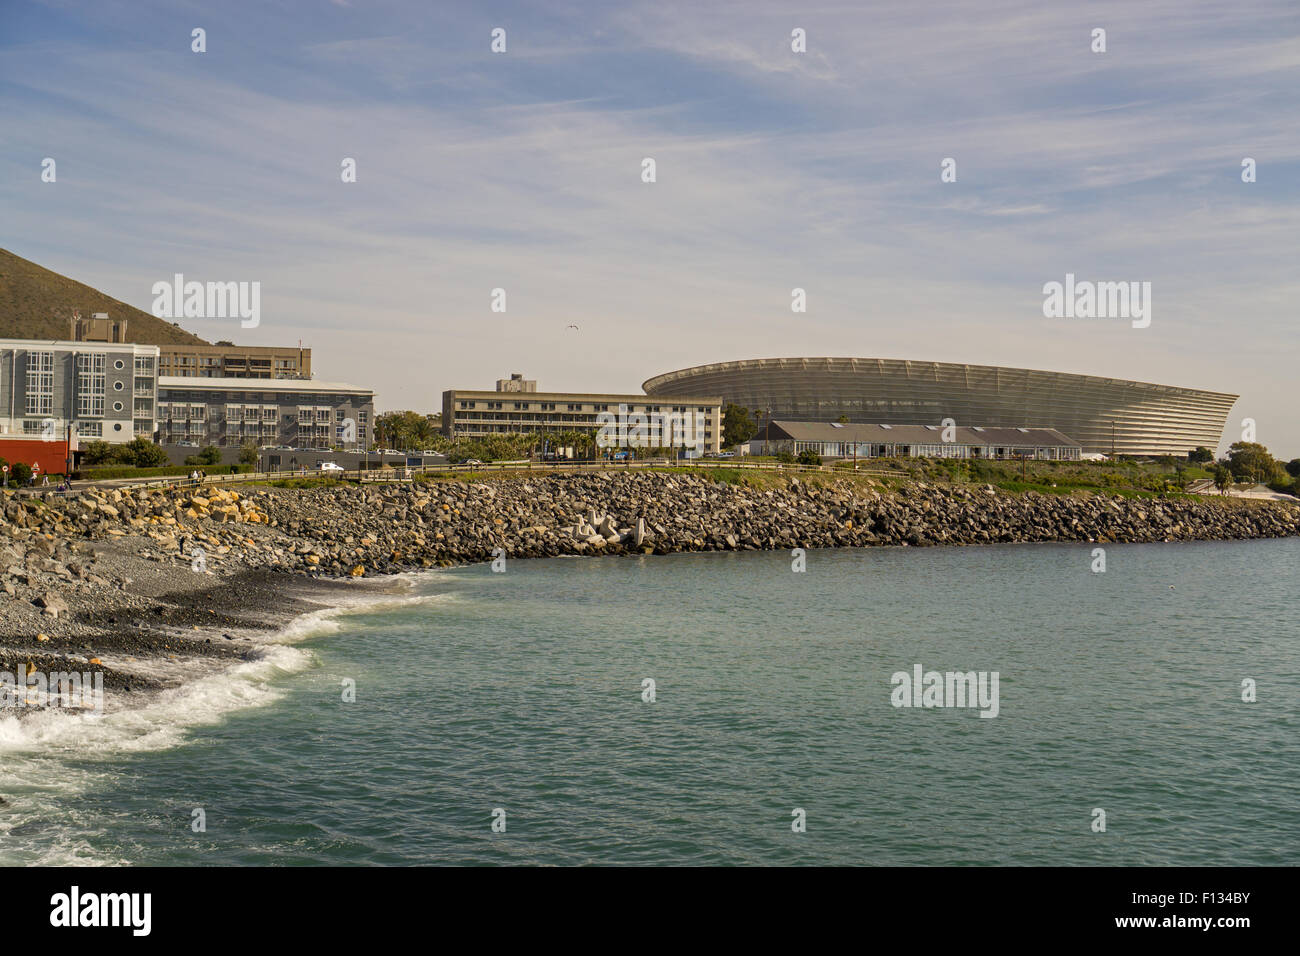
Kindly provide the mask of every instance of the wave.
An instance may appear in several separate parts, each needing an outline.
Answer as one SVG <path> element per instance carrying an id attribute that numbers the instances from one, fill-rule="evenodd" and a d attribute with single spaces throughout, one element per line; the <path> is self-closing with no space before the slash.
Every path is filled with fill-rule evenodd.
<path id="1" fill-rule="evenodd" d="M 94 789 L 113 786 L 117 771 L 111 760 L 122 755 L 163 750 L 187 744 L 195 728 L 216 723 L 231 713 L 272 704 L 288 694 L 283 679 L 319 666 L 317 656 L 301 643 L 343 631 L 348 616 L 396 606 L 436 603 L 451 599 L 449 594 L 353 593 L 334 606 L 302 613 L 277 632 L 258 637 L 259 657 L 209 673 L 158 693 L 142 694 L 143 704 L 95 715 L 56 708 L 0 717 L 0 755 L 7 773 L 0 792 L 5 804 L 0 811 L 0 865 L 19 863 L 46 865 L 118 864 L 131 862 L 92 847 L 89 837 L 110 834 L 111 822 L 83 819 L 73 809 L 80 796 Z"/>

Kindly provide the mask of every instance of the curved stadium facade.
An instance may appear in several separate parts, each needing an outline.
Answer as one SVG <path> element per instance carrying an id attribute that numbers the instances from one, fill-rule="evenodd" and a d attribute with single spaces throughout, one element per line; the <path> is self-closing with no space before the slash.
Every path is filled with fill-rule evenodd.
<path id="1" fill-rule="evenodd" d="M 761 424 L 771 420 L 837 422 L 842 416 L 851 422 L 881 424 L 938 424 L 946 417 L 963 426 L 1055 428 L 1083 445 L 1085 452 L 1127 455 L 1184 455 L 1201 445 L 1215 450 L 1238 395 L 1110 378 L 1027 369 L 890 359 L 821 357 L 756 359 L 703 365 L 654 376 L 643 383 L 645 393 L 655 396 L 713 394 L 752 410 Z"/>

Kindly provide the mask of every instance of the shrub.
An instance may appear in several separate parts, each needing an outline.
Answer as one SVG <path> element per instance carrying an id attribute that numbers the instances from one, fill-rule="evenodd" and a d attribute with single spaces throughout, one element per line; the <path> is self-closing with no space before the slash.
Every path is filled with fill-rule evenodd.
<path id="1" fill-rule="evenodd" d="M 117 460 L 124 464 L 129 464 L 141 468 L 158 467 L 168 464 L 168 459 L 166 453 L 160 446 L 143 437 L 138 437 L 122 446 L 118 452 Z"/>
<path id="2" fill-rule="evenodd" d="M 96 440 L 88 443 L 82 450 L 82 462 L 89 465 L 109 463 L 115 460 L 115 449 L 108 443 L 101 440 Z"/>
<path id="3" fill-rule="evenodd" d="M 11 486 L 18 485 L 26 485 L 32 474 L 32 470 L 30 466 L 21 462 L 17 462 L 10 465 L 9 482 Z"/>
<path id="4" fill-rule="evenodd" d="M 808 465 L 822 465 L 822 457 L 816 452 L 809 449 L 805 449 L 799 453 L 796 460 L 799 464 Z"/>
<path id="5" fill-rule="evenodd" d="M 218 446 L 209 445 L 201 450 L 198 454 L 189 456 L 184 459 L 184 464 L 196 466 L 213 466 L 219 464 L 221 459 L 221 450 Z"/>

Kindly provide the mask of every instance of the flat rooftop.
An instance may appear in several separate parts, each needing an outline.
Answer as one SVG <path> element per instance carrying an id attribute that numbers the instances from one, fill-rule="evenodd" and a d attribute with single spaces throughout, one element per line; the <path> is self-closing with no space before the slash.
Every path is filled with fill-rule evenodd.
<path id="1" fill-rule="evenodd" d="M 351 384 L 302 379 L 178 376 L 158 376 L 159 389 L 194 390 L 212 390 L 284 392 L 363 393 L 373 396 L 373 389 L 355 386 Z"/>

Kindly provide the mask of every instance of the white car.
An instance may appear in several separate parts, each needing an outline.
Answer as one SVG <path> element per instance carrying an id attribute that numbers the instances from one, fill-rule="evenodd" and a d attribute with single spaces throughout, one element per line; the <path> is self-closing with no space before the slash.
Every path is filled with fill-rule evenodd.
<path id="1" fill-rule="evenodd" d="M 318 470 L 322 472 L 342 472 L 346 470 L 343 467 L 334 462 L 325 461 L 318 464 Z"/>

